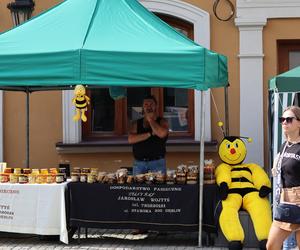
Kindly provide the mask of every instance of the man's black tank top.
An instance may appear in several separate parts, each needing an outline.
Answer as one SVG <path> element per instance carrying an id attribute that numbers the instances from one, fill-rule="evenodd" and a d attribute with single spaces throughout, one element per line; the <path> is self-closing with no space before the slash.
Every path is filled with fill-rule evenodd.
<path id="1" fill-rule="evenodd" d="M 138 160 L 156 160 L 162 158 L 164 158 L 166 151 L 166 145 L 167 137 L 163 138 L 159 137 L 155 135 L 150 137 L 146 140 L 133 144 L 133 154 L 135 159 Z M 152 132 L 152 128 L 151 127 L 147 128 L 144 128 L 143 123 L 143 118 L 137 120 L 137 134 L 140 134 L 148 132 Z M 162 118 L 158 117 L 156 121 L 159 124 Z"/>

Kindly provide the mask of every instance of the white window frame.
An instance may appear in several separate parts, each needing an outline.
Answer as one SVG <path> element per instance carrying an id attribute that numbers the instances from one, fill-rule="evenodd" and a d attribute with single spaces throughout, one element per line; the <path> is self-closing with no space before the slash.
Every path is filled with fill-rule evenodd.
<path id="1" fill-rule="evenodd" d="M 193 24 L 194 28 L 194 38 L 195 42 L 210 50 L 210 28 L 209 13 L 197 7 L 182 1 L 176 0 L 139 0 L 150 11 L 169 15 L 183 19 Z M 72 104 L 73 92 L 72 90 L 65 90 L 62 95 L 63 113 L 63 143 L 77 143 L 81 142 L 82 135 L 81 134 L 81 124 L 77 122 L 73 122 L 72 118 L 75 112 L 75 109 Z M 200 110 L 201 96 L 200 91 L 195 91 L 194 99 L 195 125 L 195 140 L 200 140 Z M 210 112 L 205 112 L 205 141 L 211 141 L 211 124 L 210 101 L 210 91 L 205 91 L 205 101 L 206 107 L 204 108 Z"/>

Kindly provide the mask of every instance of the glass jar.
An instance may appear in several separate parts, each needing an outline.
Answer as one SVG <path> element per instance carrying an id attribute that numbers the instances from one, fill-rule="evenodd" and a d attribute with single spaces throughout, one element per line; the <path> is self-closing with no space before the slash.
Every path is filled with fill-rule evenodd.
<path id="1" fill-rule="evenodd" d="M 50 174 L 57 174 L 58 173 L 57 168 L 50 168 L 49 171 Z"/>
<path id="2" fill-rule="evenodd" d="M 90 174 L 87 175 L 87 182 L 90 183 L 95 183 L 96 181 L 96 176 L 90 173 Z"/>
<path id="3" fill-rule="evenodd" d="M 0 182 L 3 183 L 7 183 L 9 180 L 9 174 L 3 173 L 1 173 L 0 176 Z"/>
<path id="4" fill-rule="evenodd" d="M 90 174 L 91 173 L 93 175 L 97 176 L 98 174 L 98 168 L 91 168 Z"/>
<path id="5" fill-rule="evenodd" d="M 39 184 L 45 184 L 46 183 L 47 175 L 43 174 L 40 174 L 36 175 L 36 183 Z"/>
<path id="6" fill-rule="evenodd" d="M 31 169 L 27 168 L 23 169 L 23 174 L 31 174 Z"/>
<path id="7" fill-rule="evenodd" d="M 87 182 L 87 174 L 82 173 L 81 175 L 80 173 L 80 182 Z"/>
<path id="8" fill-rule="evenodd" d="M 56 177 L 56 183 L 58 183 L 59 184 L 64 182 L 65 180 L 64 174 L 57 174 Z"/>
<path id="9" fill-rule="evenodd" d="M 46 183 L 48 184 L 52 184 L 56 182 L 56 174 L 48 174 L 46 177 Z"/>
<path id="10" fill-rule="evenodd" d="M 73 170 L 72 174 L 73 173 L 81 174 L 79 173 L 81 173 L 81 169 L 78 167 L 74 167 Z"/>
<path id="11" fill-rule="evenodd" d="M 45 168 L 43 169 L 41 169 L 40 172 L 42 175 L 46 175 L 50 172 L 47 171 L 49 170 Z"/>
<path id="12" fill-rule="evenodd" d="M 4 173 L 8 174 L 13 173 L 13 169 L 11 168 L 5 168 L 4 171 Z"/>
<path id="13" fill-rule="evenodd" d="M 28 177 L 28 183 L 31 184 L 35 184 L 36 182 L 37 175 L 35 174 L 29 174 Z"/>
<path id="14" fill-rule="evenodd" d="M 80 174 L 78 173 L 76 173 L 72 172 L 71 175 L 71 181 L 74 182 L 79 182 L 80 178 Z"/>
<path id="15" fill-rule="evenodd" d="M 9 182 L 13 184 L 14 184 L 18 183 L 19 179 L 18 175 L 16 174 L 9 174 Z"/>
<path id="16" fill-rule="evenodd" d="M 81 173 L 85 173 L 86 174 L 90 173 L 91 169 L 90 171 L 90 168 L 82 168 Z"/>
<path id="17" fill-rule="evenodd" d="M 22 173 L 22 169 L 20 168 L 14 168 L 14 174 L 21 174 Z"/>
<path id="18" fill-rule="evenodd" d="M 39 169 L 32 169 L 32 172 L 31 173 L 35 175 L 41 174 L 40 173 Z"/>
<path id="19" fill-rule="evenodd" d="M 20 184 L 24 184 L 28 183 L 28 175 L 22 174 L 20 174 L 18 180 L 19 178 L 19 182 Z"/>

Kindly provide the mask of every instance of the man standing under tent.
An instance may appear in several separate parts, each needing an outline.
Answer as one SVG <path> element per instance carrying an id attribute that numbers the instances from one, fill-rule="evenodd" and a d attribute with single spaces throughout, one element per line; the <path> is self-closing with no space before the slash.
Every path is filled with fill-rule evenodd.
<path id="1" fill-rule="evenodd" d="M 157 102 L 154 96 L 151 95 L 144 97 L 143 102 L 142 112 L 144 117 L 135 121 L 132 123 L 129 131 L 128 140 L 129 144 L 132 144 L 134 158 L 135 158 L 133 166 L 133 175 L 143 174 L 149 172 L 160 172 L 164 174 L 166 173 L 166 162 L 165 158 L 166 150 L 166 142 L 168 137 L 169 127 L 168 122 L 163 117 L 159 117 L 157 113 Z"/>

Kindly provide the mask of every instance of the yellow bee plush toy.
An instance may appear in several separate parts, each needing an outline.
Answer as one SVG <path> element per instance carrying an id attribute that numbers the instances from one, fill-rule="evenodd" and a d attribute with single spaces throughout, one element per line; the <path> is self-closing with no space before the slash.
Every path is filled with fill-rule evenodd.
<path id="1" fill-rule="evenodd" d="M 76 113 L 74 117 L 73 118 L 74 121 L 78 121 L 81 118 L 82 121 L 85 122 L 87 121 L 87 117 L 86 117 L 85 113 L 87 110 L 87 105 L 90 104 L 90 99 L 87 95 L 86 97 L 86 91 L 84 86 L 82 85 L 76 85 L 74 91 L 74 95 L 76 96 L 72 99 L 72 103 L 75 104 L 76 109 Z"/>
<path id="2" fill-rule="evenodd" d="M 260 249 L 266 249 L 266 244 L 272 221 L 270 204 L 266 196 L 271 192 L 271 183 L 266 173 L 259 165 L 252 163 L 243 163 L 247 152 L 246 146 L 240 137 L 229 136 L 224 138 L 219 147 L 219 156 L 223 162 L 216 169 L 216 181 L 220 188 L 220 196 L 222 200 L 222 209 L 219 220 L 220 227 L 224 235 L 229 242 L 229 250 L 235 250 L 242 249 L 244 238 L 244 232 L 240 222 L 238 212 L 242 208 L 248 212 L 253 222 L 255 232 L 260 244 Z"/>

